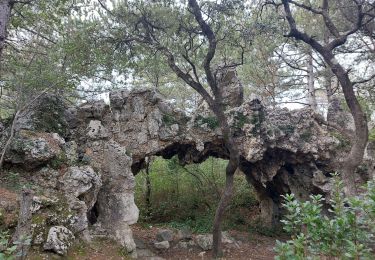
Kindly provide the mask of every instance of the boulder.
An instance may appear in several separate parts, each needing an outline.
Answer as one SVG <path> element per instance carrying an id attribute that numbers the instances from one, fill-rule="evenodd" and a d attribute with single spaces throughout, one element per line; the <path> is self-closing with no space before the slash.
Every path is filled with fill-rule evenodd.
<path id="1" fill-rule="evenodd" d="M 29 169 L 33 169 L 42 165 L 46 164 L 54 158 L 61 154 L 62 150 L 60 147 L 61 143 L 61 137 L 55 133 L 47 133 L 35 132 L 27 130 L 22 130 L 16 134 L 12 141 L 5 158 L 5 161 L 14 164 L 21 164 L 25 168 Z"/>
<path id="2" fill-rule="evenodd" d="M 69 248 L 72 244 L 72 243 L 75 238 L 75 237 L 71 231 L 63 226 L 55 226 L 50 228 L 46 242 L 43 246 L 44 250 L 52 251 L 60 255 L 66 255 Z"/>

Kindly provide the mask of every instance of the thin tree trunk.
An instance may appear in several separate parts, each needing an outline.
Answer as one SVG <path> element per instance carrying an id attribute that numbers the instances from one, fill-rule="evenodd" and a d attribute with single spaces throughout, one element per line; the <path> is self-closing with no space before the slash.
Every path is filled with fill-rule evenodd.
<path id="1" fill-rule="evenodd" d="M 329 68 L 328 64 L 326 64 L 326 68 L 325 68 L 323 73 L 324 83 L 324 87 L 326 90 L 327 100 L 328 106 L 329 106 L 332 100 L 333 95 L 332 84 L 331 79 L 332 81 L 332 73 Z M 326 28 L 325 27 L 323 38 L 324 44 L 327 45 L 329 44 L 329 30 Z"/>
<path id="2" fill-rule="evenodd" d="M 225 188 L 218 206 L 216 211 L 213 226 L 213 243 L 212 256 L 217 259 L 223 255 L 222 246 L 222 221 L 226 210 L 231 200 L 233 191 L 234 174 L 239 166 L 239 153 L 236 145 L 233 141 L 231 130 L 221 104 L 222 104 L 221 100 L 222 98 L 221 94 L 216 94 L 215 99 L 218 105 L 217 105 L 212 108 L 220 124 L 222 131 L 224 143 L 229 152 L 229 161 L 226 167 L 226 179 Z"/>
<path id="3" fill-rule="evenodd" d="M 237 160 L 234 158 L 229 161 L 226 168 L 226 179 L 225 188 L 218 206 L 216 210 L 213 227 L 213 246 L 212 253 L 214 258 L 217 258 L 223 256 L 222 245 L 222 222 L 224 215 L 225 211 L 227 208 L 231 200 L 233 191 L 234 175 L 236 170 L 238 166 Z"/>
<path id="4" fill-rule="evenodd" d="M 3 169 L 3 165 L 6 152 L 14 136 L 15 129 L 15 125 L 16 125 L 19 114 L 20 111 L 17 111 L 14 117 L 10 131 L 10 135 L 5 145 L 1 154 L 0 161 L 0 173 L 1 173 Z"/>
<path id="5" fill-rule="evenodd" d="M 311 108 L 315 111 L 317 111 L 317 104 L 315 91 L 314 82 L 314 75 L 313 58 L 313 54 L 312 49 L 310 49 L 308 55 L 308 79 L 308 84 L 307 88 L 308 96 L 308 102 Z"/>
<path id="6" fill-rule="evenodd" d="M 146 205 L 147 211 L 146 213 L 148 217 L 151 215 L 151 188 L 152 190 L 151 184 L 151 180 L 149 174 L 149 169 L 150 163 L 149 158 L 147 158 L 146 165 L 146 200 Z"/>
<path id="7" fill-rule="evenodd" d="M 31 227 L 32 221 L 32 213 L 31 208 L 33 200 L 34 192 L 29 189 L 23 189 L 22 191 L 19 216 L 17 227 L 15 232 L 11 239 L 13 243 L 17 242 L 16 255 L 15 259 L 20 260 L 25 259 L 29 249 L 30 245 L 30 241 L 32 233 Z"/>
<path id="8" fill-rule="evenodd" d="M 3 50 L 5 46 L 5 42 L 7 35 L 7 29 L 10 17 L 11 9 L 11 5 L 10 0 L 0 0 L 0 66 L 2 62 L 2 56 Z"/>

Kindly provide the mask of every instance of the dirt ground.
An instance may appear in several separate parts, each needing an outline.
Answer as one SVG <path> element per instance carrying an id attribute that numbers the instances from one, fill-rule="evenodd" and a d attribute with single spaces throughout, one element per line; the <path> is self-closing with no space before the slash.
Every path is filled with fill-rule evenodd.
<path id="1" fill-rule="evenodd" d="M 251 260 L 251 259 L 258 260 L 274 259 L 274 255 L 273 248 L 275 244 L 276 238 L 268 237 L 257 234 L 250 234 L 246 232 L 233 231 L 229 231 L 230 236 L 236 241 L 236 243 L 230 244 L 224 244 L 224 255 L 223 259 L 231 259 L 236 260 L 244 259 Z M 176 243 L 171 243 L 171 247 L 167 250 L 155 250 L 152 246 L 159 228 L 157 227 L 145 228 L 138 225 L 133 225 L 133 236 L 147 243 L 148 248 L 152 249 L 158 256 L 167 259 L 175 260 L 195 259 L 199 260 L 206 259 L 211 259 L 211 251 L 204 251 L 198 247 L 194 247 L 186 249 L 177 248 Z"/>
<path id="2" fill-rule="evenodd" d="M 60 257 L 50 253 L 41 253 L 34 249 L 30 251 L 27 259 L 32 260 L 69 259 L 67 260 L 124 260 L 131 259 L 118 244 L 107 239 L 94 239 L 92 243 L 88 244 L 81 242 L 74 245 L 69 251 L 68 255 L 64 257 Z M 250 234 L 245 232 L 231 231 L 228 233 L 235 239 L 236 243 L 230 244 L 224 244 L 224 255 L 223 260 L 229 259 L 238 260 L 244 259 L 249 260 L 263 260 L 274 259 L 273 249 L 276 238 L 268 237 L 257 234 Z M 146 260 L 159 260 L 163 259 L 174 260 L 200 260 L 211 259 L 211 251 L 205 251 L 195 246 L 190 248 L 184 249 L 177 247 L 177 242 L 172 242 L 170 248 L 166 250 L 156 250 L 153 246 L 156 234 L 160 227 L 152 227 L 146 228 L 138 224 L 132 226 L 134 239 L 142 242 L 147 250 L 153 253 L 153 257 L 140 257 L 137 259 Z"/>

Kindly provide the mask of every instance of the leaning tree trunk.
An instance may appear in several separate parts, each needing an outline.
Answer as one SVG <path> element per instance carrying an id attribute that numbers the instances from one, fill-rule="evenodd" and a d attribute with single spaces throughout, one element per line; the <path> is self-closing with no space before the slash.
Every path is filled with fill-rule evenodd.
<path id="1" fill-rule="evenodd" d="M 321 55 L 326 63 L 331 69 L 333 73 L 337 78 L 341 86 L 346 102 L 353 117 L 355 125 L 355 135 L 352 139 L 352 146 L 350 152 L 343 162 L 342 176 L 345 184 L 345 191 L 347 196 L 355 195 L 357 192 L 355 180 L 355 169 L 361 164 L 368 139 L 368 133 L 367 118 L 358 101 L 354 92 L 353 83 L 350 79 L 348 73 L 339 62 L 338 62 L 333 53 L 334 49 L 346 43 L 348 36 L 354 33 L 360 29 L 363 22 L 364 13 L 362 8 L 358 8 L 358 20 L 354 28 L 345 35 L 340 35 L 336 27 L 328 17 L 329 9 L 327 0 L 323 1 L 322 10 L 323 8 L 322 14 L 325 19 L 325 23 L 330 32 L 332 32 L 335 39 L 328 44 L 323 46 L 312 36 L 300 31 L 292 14 L 289 0 L 281 0 L 284 8 L 286 19 L 288 21 L 290 29 L 288 36 L 303 41 L 310 46 Z M 361 7 L 363 5 L 357 4 Z"/>
<path id="2" fill-rule="evenodd" d="M 216 94 L 216 107 L 214 104 L 213 110 L 220 124 L 223 136 L 224 143 L 229 153 L 229 161 L 226 167 L 226 181 L 224 190 L 218 206 L 216 210 L 215 215 L 213 226 L 213 243 L 212 256 L 215 258 L 221 257 L 223 255 L 222 246 L 222 221 L 226 210 L 231 200 L 233 192 L 234 175 L 236 171 L 239 166 L 239 153 L 237 148 L 233 141 L 229 124 L 222 107 L 221 104 L 222 97 L 221 94 Z"/>
<path id="3" fill-rule="evenodd" d="M 0 0 L 0 64 L 1 66 L 2 54 L 3 50 L 5 46 L 5 42 L 7 35 L 7 29 L 10 17 L 11 7 L 11 1 L 9 0 Z"/>
<path id="4" fill-rule="evenodd" d="M 344 68 L 339 64 L 338 64 L 333 55 L 327 54 L 322 56 L 329 65 L 336 76 L 342 88 L 346 102 L 354 119 L 355 129 L 355 134 L 352 140 L 352 146 L 349 155 L 345 159 L 343 163 L 342 175 L 346 190 L 346 195 L 352 196 L 357 194 L 357 189 L 355 179 L 355 171 L 361 163 L 363 159 L 364 153 L 368 140 L 368 134 L 367 117 L 357 99 L 353 89 L 353 84 Z"/>

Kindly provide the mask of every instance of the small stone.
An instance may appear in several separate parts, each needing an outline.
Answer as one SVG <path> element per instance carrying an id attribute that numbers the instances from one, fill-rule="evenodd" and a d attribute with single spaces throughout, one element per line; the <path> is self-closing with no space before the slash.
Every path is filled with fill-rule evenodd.
<path id="1" fill-rule="evenodd" d="M 170 245 L 168 241 L 164 241 L 160 242 L 155 242 L 154 244 L 155 248 L 160 249 L 169 249 Z"/>
<path id="2" fill-rule="evenodd" d="M 166 241 L 171 242 L 169 241 L 173 241 L 174 235 L 173 231 L 166 229 L 162 230 L 160 230 L 156 235 L 156 240 L 159 242 Z"/>
<path id="3" fill-rule="evenodd" d="M 198 246 L 202 248 L 202 249 L 206 251 L 212 249 L 213 243 L 213 238 L 212 234 L 204 234 L 200 235 L 197 235 L 196 238 L 196 242 Z"/>
<path id="4" fill-rule="evenodd" d="M 53 226 L 55 227 L 51 227 L 48 233 L 47 241 L 46 242 L 43 246 L 44 250 L 50 250 L 60 255 L 66 255 L 67 253 L 68 248 L 72 245 L 72 242 L 75 238 L 72 232 L 68 229 L 63 226 Z"/>

